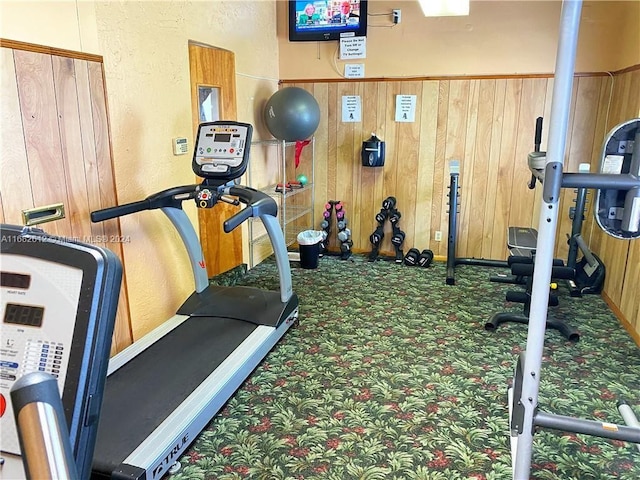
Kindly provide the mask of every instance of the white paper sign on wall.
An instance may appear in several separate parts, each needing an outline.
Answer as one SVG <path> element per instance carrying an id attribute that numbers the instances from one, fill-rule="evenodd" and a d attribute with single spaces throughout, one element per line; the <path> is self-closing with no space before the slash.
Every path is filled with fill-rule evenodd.
<path id="1" fill-rule="evenodd" d="M 360 96 L 342 96 L 342 123 L 351 122 L 361 122 L 361 100 Z"/>
<path id="2" fill-rule="evenodd" d="M 417 99 L 416 95 L 396 95 L 396 105 L 395 122 L 415 122 L 416 103 Z"/>
<path id="3" fill-rule="evenodd" d="M 343 60 L 366 58 L 366 37 L 347 37 L 340 39 L 340 59 Z"/>
<path id="4" fill-rule="evenodd" d="M 345 78 L 364 78 L 365 74 L 364 73 L 364 64 L 345 64 L 345 70 L 344 74 Z"/>

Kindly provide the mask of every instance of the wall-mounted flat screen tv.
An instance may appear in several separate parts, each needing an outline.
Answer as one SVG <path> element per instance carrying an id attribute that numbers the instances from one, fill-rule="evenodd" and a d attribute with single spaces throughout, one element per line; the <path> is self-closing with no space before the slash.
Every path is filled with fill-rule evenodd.
<path id="1" fill-rule="evenodd" d="M 309 0 L 305 1 L 289 0 L 289 41 L 323 41 L 338 40 L 344 36 L 365 36 L 367 29 L 367 0 Z"/>

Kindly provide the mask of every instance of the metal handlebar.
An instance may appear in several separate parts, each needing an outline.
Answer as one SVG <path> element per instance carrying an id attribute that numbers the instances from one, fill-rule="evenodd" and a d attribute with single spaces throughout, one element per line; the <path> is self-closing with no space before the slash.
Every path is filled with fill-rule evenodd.
<path id="1" fill-rule="evenodd" d="M 21 455 L 27 479 L 79 479 L 77 468 L 74 458 L 58 387 L 58 381 L 49 374 L 42 372 L 32 372 L 23 376 L 15 382 L 10 391 L 21 449 Z"/>

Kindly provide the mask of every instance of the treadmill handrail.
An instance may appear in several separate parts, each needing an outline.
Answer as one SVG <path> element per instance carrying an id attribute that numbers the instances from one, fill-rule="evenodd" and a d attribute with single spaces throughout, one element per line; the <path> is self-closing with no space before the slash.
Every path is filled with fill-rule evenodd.
<path id="1" fill-rule="evenodd" d="M 107 208 L 91 212 L 91 220 L 95 223 L 134 213 L 141 211 L 148 210 L 158 209 L 166 207 L 171 207 L 181 209 L 183 201 L 194 197 L 198 185 L 186 185 L 171 188 L 151 195 L 143 200 Z"/>
<path id="2" fill-rule="evenodd" d="M 17 380 L 12 387 L 10 392 L 22 454 L 22 458 L 27 479 L 52 478 L 66 478 L 72 480 L 79 479 L 79 474 L 74 458 L 62 402 L 56 378 L 45 372 L 35 371 L 24 375 Z"/>
<path id="3" fill-rule="evenodd" d="M 209 285 L 201 246 L 198 237 L 182 207 L 182 201 L 194 198 L 201 185 L 195 184 L 170 188 L 149 196 L 144 200 L 98 210 L 91 213 L 91 219 L 94 223 L 145 210 L 161 209 L 170 220 L 179 233 L 190 260 L 196 292 L 201 293 Z M 222 188 L 221 194 L 234 196 L 247 206 L 224 222 L 223 227 L 225 232 L 229 232 L 249 218 L 260 218 L 266 229 L 273 248 L 279 275 L 281 301 L 286 304 L 293 295 L 291 273 L 286 244 L 282 231 L 277 220 L 278 207 L 276 201 L 266 193 L 240 184 Z M 205 181 L 202 186 L 208 186 Z"/>
<path id="4" fill-rule="evenodd" d="M 265 227 L 274 252 L 279 276 L 280 292 L 281 301 L 285 303 L 289 301 L 293 295 L 291 272 L 286 243 L 282 230 L 276 217 L 278 209 L 277 204 L 274 199 L 265 193 L 246 186 L 239 185 L 228 188 L 228 193 L 238 197 L 242 202 L 250 205 L 230 219 L 225 222 L 225 232 L 227 227 L 227 223 L 232 221 L 241 222 L 251 217 L 255 218 L 259 217 Z M 250 213 L 244 211 L 250 209 Z"/>
<path id="5" fill-rule="evenodd" d="M 248 206 L 225 221 L 223 226 L 226 233 L 228 233 L 249 218 L 261 217 L 265 215 L 277 216 L 277 205 L 274 199 L 264 193 L 249 187 L 239 185 L 231 187 L 225 190 L 230 195 L 238 197 L 242 203 Z"/>

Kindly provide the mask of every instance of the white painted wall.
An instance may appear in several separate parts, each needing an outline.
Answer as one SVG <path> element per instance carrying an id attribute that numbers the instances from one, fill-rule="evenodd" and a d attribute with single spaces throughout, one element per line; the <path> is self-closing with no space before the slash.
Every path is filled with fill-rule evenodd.
<path id="1" fill-rule="evenodd" d="M 190 155 L 176 156 L 172 154 L 172 137 L 185 136 L 193 143 L 188 50 L 188 41 L 193 40 L 233 51 L 236 57 L 238 120 L 255 124 L 254 138 L 270 138 L 261 121 L 262 106 L 278 86 L 278 59 L 275 3 L 271 1 L 4 1 L 0 1 L 1 33 L 2 38 L 103 55 L 107 90 L 115 176 L 119 203 L 131 202 L 171 186 L 195 183 Z M 170 316 L 194 288 L 188 259 L 176 232 L 161 212 L 154 210 L 121 218 L 122 234 L 132 240 L 124 245 L 124 253 L 134 338 L 138 338 Z M 195 226 L 198 220 L 195 205 L 190 204 L 185 208 Z"/>
<path id="2" fill-rule="evenodd" d="M 367 59 L 349 62 L 365 64 L 365 76 L 371 78 L 403 76 L 497 75 L 549 73 L 554 71 L 561 5 L 561 0 L 470 0 L 470 16 L 425 18 L 417 0 L 371 0 L 369 4 L 367 43 Z M 583 3 L 576 67 L 577 72 L 613 71 L 640 63 L 640 0 L 614 1 L 596 0 Z M 344 72 L 345 61 L 337 59 L 337 42 L 289 42 L 287 26 L 287 2 L 278 2 L 278 36 L 280 44 L 280 78 L 285 79 L 314 79 L 339 78 Z M 403 13 L 401 23 L 394 26 L 391 19 L 392 9 L 400 9 Z"/>

